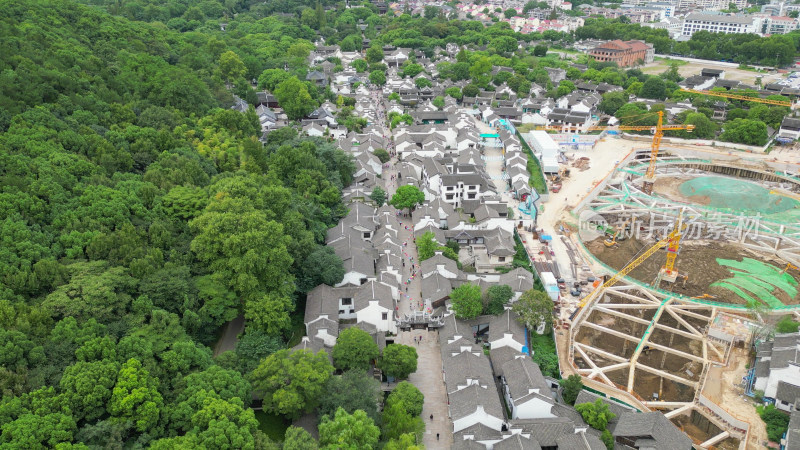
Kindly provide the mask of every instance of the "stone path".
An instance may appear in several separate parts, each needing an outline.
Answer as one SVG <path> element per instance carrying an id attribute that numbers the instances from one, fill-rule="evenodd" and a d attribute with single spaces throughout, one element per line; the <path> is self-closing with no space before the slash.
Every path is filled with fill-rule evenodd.
<path id="1" fill-rule="evenodd" d="M 441 352 L 436 331 L 413 330 L 408 332 L 400 332 L 396 340 L 397 343 L 408 345 L 416 348 L 418 353 L 418 362 L 417 371 L 409 376 L 409 381 L 421 391 L 425 398 L 421 416 L 427 427 L 422 441 L 427 449 L 449 449 L 452 445 L 452 423 L 449 418 L 446 388 L 442 376 Z M 411 217 L 401 217 L 397 217 L 401 224 L 398 235 L 402 246 L 405 242 L 402 256 L 406 264 L 402 271 L 403 277 L 401 285 L 402 294 L 398 302 L 397 314 L 401 316 L 412 311 L 427 310 L 430 304 L 421 304 L 421 275 L 416 245 L 414 241 L 413 225 Z M 395 192 L 398 186 L 396 179 L 392 181 L 392 174 L 397 178 L 397 158 L 391 158 L 388 168 L 384 169 L 381 179 L 388 201 Z M 382 95 L 374 95 L 374 101 L 380 102 L 378 124 L 388 137 L 392 135 L 385 122 Z M 387 150 L 391 152 L 394 147 L 389 143 Z M 422 338 L 421 342 L 415 342 L 415 338 Z M 416 275 L 411 274 L 415 267 Z"/>
<path id="2" fill-rule="evenodd" d="M 422 441 L 427 449 L 448 449 L 453 445 L 452 432 L 453 426 L 448 414 L 448 405 L 446 389 L 441 375 L 442 373 L 441 351 L 438 340 L 438 331 L 413 330 L 408 332 L 403 332 L 398 337 L 398 343 L 416 347 L 418 354 L 418 364 L 417 371 L 409 376 L 409 381 L 417 387 L 424 395 L 424 404 L 421 416 L 427 427 Z M 421 343 L 415 344 L 414 338 L 422 337 Z M 433 420 L 429 419 L 433 413 Z M 440 436 L 437 441 L 437 432 Z"/>

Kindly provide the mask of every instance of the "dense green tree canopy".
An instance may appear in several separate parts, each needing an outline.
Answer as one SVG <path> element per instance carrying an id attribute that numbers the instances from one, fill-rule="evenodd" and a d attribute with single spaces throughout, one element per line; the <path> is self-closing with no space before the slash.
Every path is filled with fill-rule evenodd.
<path id="1" fill-rule="evenodd" d="M 412 209 L 416 206 L 422 204 L 425 200 L 424 193 L 415 186 L 411 185 L 399 186 L 389 203 L 397 209 Z"/>
<path id="2" fill-rule="evenodd" d="M 282 350 L 267 357 L 250 375 L 250 380 L 256 393 L 262 397 L 264 408 L 269 411 L 289 417 L 296 418 L 302 413 L 311 411 L 317 405 L 322 394 L 326 382 L 333 372 L 333 367 L 324 351 L 314 354 L 309 351 L 303 350 L 292 352 Z"/>
<path id="3" fill-rule="evenodd" d="M 369 369 L 372 361 L 376 359 L 380 353 L 377 345 L 370 334 L 356 327 L 351 327 L 340 332 L 335 345 L 332 350 L 331 354 L 336 368 L 345 371 L 353 369 L 365 371 Z"/>
<path id="4" fill-rule="evenodd" d="M 416 348 L 400 344 L 390 344 L 384 348 L 382 357 L 379 362 L 379 367 L 388 375 L 400 379 L 406 379 L 409 375 L 417 370 L 417 353 Z"/>
<path id="5" fill-rule="evenodd" d="M 450 295 L 453 310 L 457 318 L 464 319 L 471 319 L 480 315 L 483 309 L 483 305 L 481 301 L 482 295 L 480 287 L 470 283 L 466 283 L 459 286 L 452 291 Z"/>

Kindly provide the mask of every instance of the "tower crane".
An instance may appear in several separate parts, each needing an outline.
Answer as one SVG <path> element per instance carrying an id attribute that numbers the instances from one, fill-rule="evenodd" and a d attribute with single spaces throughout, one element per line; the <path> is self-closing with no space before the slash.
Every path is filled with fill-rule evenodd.
<path id="1" fill-rule="evenodd" d="M 790 101 L 773 100 L 756 97 L 751 97 L 739 94 L 733 94 L 726 92 L 709 91 L 703 90 L 685 89 L 685 88 L 680 91 L 685 92 L 718 97 L 732 99 L 741 100 L 778 106 L 784 106 L 793 109 L 800 107 L 799 105 Z"/>
<path id="2" fill-rule="evenodd" d="M 658 119 L 656 126 L 639 126 L 631 125 L 609 126 L 594 126 L 588 127 L 587 131 L 604 130 L 645 131 L 653 131 L 653 136 L 649 164 L 644 178 L 643 187 L 643 191 L 650 196 L 655 180 L 655 169 L 661 141 L 663 137 L 663 131 L 668 130 L 686 130 L 690 133 L 695 127 L 695 125 L 689 124 L 663 125 L 663 111 L 657 111 Z M 535 128 L 538 130 L 547 130 L 562 131 L 563 127 L 557 126 L 545 126 Z"/>
<path id="3" fill-rule="evenodd" d="M 660 240 L 635 259 L 620 270 L 611 277 L 603 284 L 594 290 L 581 301 L 576 309 L 570 316 L 571 321 L 585 305 L 589 303 L 606 288 L 612 286 L 629 273 L 666 245 L 668 250 L 667 263 L 662 267 L 661 272 L 665 271 L 667 267 L 678 276 L 674 268 L 675 262 L 675 257 L 670 258 L 669 248 L 674 244 L 674 257 L 677 253 L 682 230 L 686 228 L 686 224 L 683 223 L 682 213 L 676 221 L 673 229 L 668 236 Z"/>

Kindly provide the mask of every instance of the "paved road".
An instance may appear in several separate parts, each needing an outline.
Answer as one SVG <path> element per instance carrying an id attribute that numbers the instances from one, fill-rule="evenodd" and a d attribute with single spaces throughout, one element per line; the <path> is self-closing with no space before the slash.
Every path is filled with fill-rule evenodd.
<path id="1" fill-rule="evenodd" d="M 453 442 L 452 434 L 453 426 L 448 414 L 448 400 L 445 385 L 442 378 L 442 372 L 441 351 L 438 340 L 438 332 L 434 331 L 415 330 L 401 333 L 398 337 L 398 343 L 416 347 L 418 354 L 418 364 L 417 371 L 409 376 L 409 381 L 417 387 L 424 395 L 423 410 L 421 416 L 425 422 L 426 430 L 422 440 L 427 449 L 447 449 L 451 447 Z M 414 337 L 422 337 L 421 343 L 414 343 Z M 429 418 L 433 414 L 433 421 Z"/>
<path id="2" fill-rule="evenodd" d="M 243 332 L 245 324 L 245 320 L 242 314 L 225 325 L 223 332 L 214 349 L 214 355 L 215 357 L 226 351 L 233 351 L 238 341 L 239 334 Z"/>

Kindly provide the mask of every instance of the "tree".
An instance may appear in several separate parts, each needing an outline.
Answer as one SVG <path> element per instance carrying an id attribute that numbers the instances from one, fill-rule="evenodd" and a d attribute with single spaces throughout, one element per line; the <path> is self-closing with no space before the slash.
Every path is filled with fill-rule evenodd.
<path id="1" fill-rule="evenodd" d="M 493 285 L 487 289 L 484 299 L 484 309 L 487 314 L 498 315 L 504 311 L 504 307 L 513 296 L 513 292 L 510 286 L 506 285 Z"/>
<path id="2" fill-rule="evenodd" d="M 340 332 L 332 351 L 332 356 L 335 368 L 345 371 L 353 369 L 366 371 L 370 368 L 372 361 L 376 359 L 380 354 L 377 344 L 375 343 L 370 334 L 356 327 L 351 327 Z"/>
<path id="3" fill-rule="evenodd" d="M 391 392 L 386 400 L 386 407 L 389 407 L 395 403 L 402 402 L 406 411 L 413 416 L 419 416 L 422 412 L 424 401 L 424 395 L 412 384 L 406 381 L 402 381 Z"/>
<path id="4" fill-rule="evenodd" d="M 403 66 L 399 74 L 404 77 L 413 78 L 424 70 L 420 64 L 415 63 L 411 63 L 407 61 Z"/>
<path id="5" fill-rule="evenodd" d="M 384 59 L 384 55 L 382 47 L 376 43 L 371 45 L 368 49 L 366 53 L 366 60 L 370 63 L 378 63 Z"/>
<path id="6" fill-rule="evenodd" d="M 432 87 L 432 82 L 426 78 L 424 77 L 420 77 L 414 80 L 415 86 L 419 89 L 425 88 L 428 87 Z"/>
<path id="7" fill-rule="evenodd" d="M 351 64 L 351 65 L 358 73 L 365 72 L 368 68 L 368 62 L 363 59 L 355 59 Z"/>
<path id="8" fill-rule="evenodd" d="M 391 158 L 389 154 L 386 150 L 382 148 L 378 148 L 373 151 L 373 153 L 381 162 L 382 163 L 387 163 Z"/>
<path id="9" fill-rule="evenodd" d="M 594 403 L 585 403 L 576 405 L 575 408 L 581 415 L 585 422 L 590 426 L 598 430 L 605 430 L 609 422 L 617 416 L 610 412 L 607 404 L 602 399 L 598 398 Z"/>
<path id="10" fill-rule="evenodd" d="M 324 350 L 316 354 L 306 350 L 299 350 L 291 353 L 287 350 L 281 350 L 267 357 L 250 375 L 250 380 L 255 392 L 263 398 L 263 405 L 265 410 L 291 418 L 297 418 L 304 412 L 310 412 L 317 405 L 325 384 L 334 370 Z"/>
<path id="11" fill-rule="evenodd" d="M 479 56 L 474 58 L 470 67 L 469 68 L 469 73 L 474 83 L 478 86 L 485 88 L 491 79 L 490 74 L 492 67 L 492 63 L 488 56 Z"/>
<path id="12" fill-rule="evenodd" d="M 318 445 L 315 439 L 307 431 L 302 428 L 294 426 L 291 426 L 286 429 L 283 447 L 284 449 L 299 450 L 318 450 Z"/>
<path id="13" fill-rule="evenodd" d="M 724 141 L 740 143 L 750 145 L 756 145 L 760 146 L 765 145 L 768 139 L 766 124 L 760 121 L 756 121 L 748 119 L 736 119 L 726 122 L 723 126 L 723 131 L 719 138 Z"/>
<path id="14" fill-rule="evenodd" d="M 445 104 L 444 97 L 440 96 L 436 96 L 432 101 L 433 106 L 434 106 L 440 110 L 445 106 Z"/>
<path id="15" fill-rule="evenodd" d="M 16 419 L 2 425 L 0 429 L 0 444 L 7 448 L 23 449 L 44 448 L 60 448 L 59 444 L 63 443 L 68 444 L 73 441 L 73 435 L 77 428 L 75 420 L 70 416 L 59 412 L 41 415 L 37 414 L 22 414 Z"/>
<path id="16" fill-rule="evenodd" d="M 552 320 L 553 302 L 546 292 L 535 289 L 531 289 L 522 294 L 519 300 L 513 304 L 512 310 L 519 315 L 521 321 L 526 324 L 528 328 L 533 330 L 539 328 L 543 323 L 545 332 L 550 328 Z"/>
<path id="17" fill-rule="evenodd" d="M 447 95 L 457 100 L 461 99 L 463 95 L 460 88 L 457 86 L 453 86 L 448 88 L 445 90 L 446 95 Z"/>
<path id="18" fill-rule="evenodd" d="M 150 372 L 143 368 L 141 362 L 132 358 L 123 364 L 120 370 L 108 404 L 108 411 L 112 416 L 125 420 L 131 420 L 135 425 L 136 430 L 140 432 L 147 432 L 158 423 L 163 403 L 162 395 L 158 392 L 158 380 L 150 376 Z"/>
<path id="19" fill-rule="evenodd" d="M 463 88 L 462 91 L 463 96 L 470 97 L 475 97 L 479 94 L 480 90 L 480 89 L 477 85 L 473 84 L 469 84 Z"/>
<path id="20" fill-rule="evenodd" d="M 407 433 L 402 435 L 396 439 L 390 439 L 383 448 L 385 450 L 421 450 L 424 448 L 419 444 L 417 444 L 418 438 L 413 434 Z"/>
<path id="21" fill-rule="evenodd" d="M 682 81 L 683 77 L 679 74 L 678 70 L 678 66 L 677 62 L 673 62 L 667 70 L 660 74 L 660 77 L 666 80 L 672 81 L 676 83 Z"/>
<path id="22" fill-rule="evenodd" d="M 481 290 L 479 286 L 470 283 L 466 283 L 459 286 L 451 292 L 450 297 L 452 308 L 457 318 L 462 319 L 473 319 L 481 314 L 483 307 L 481 300 Z"/>
<path id="23" fill-rule="evenodd" d="M 370 73 L 369 77 L 369 81 L 374 84 L 377 85 L 381 86 L 385 84 L 386 82 L 386 77 L 384 72 L 380 70 L 374 70 Z"/>
<path id="24" fill-rule="evenodd" d="M 663 100 L 666 96 L 666 87 L 663 79 L 656 76 L 650 76 L 644 83 L 639 94 L 640 97 L 658 100 Z"/>
<path id="25" fill-rule="evenodd" d="M 201 216 L 193 220 L 190 225 L 197 234 L 190 247 L 200 260 L 206 263 L 217 281 L 225 283 L 245 300 L 245 315 L 253 324 L 272 334 L 277 334 L 289 325 L 289 310 L 293 308 L 290 296 L 295 288 L 293 278 L 289 272 L 293 260 L 286 247 L 291 244 L 291 238 L 283 234 L 283 225 L 269 219 L 264 211 L 255 209 L 250 201 L 229 196 L 212 203 Z"/>
<path id="26" fill-rule="evenodd" d="M 509 8 L 504 11 L 504 16 L 508 19 L 509 19 L 517 15 L 517 11 L 513 8 Z"/>
<path id="27" fill-rule="evenodd" d="M 619 91 L 613 91 L 603 94 L 602 99 L 598 107 L 599 110 L 609 115 L 613 115 L 624 105 L 629 101 L 628 95 L 626 93 Z"/>
<path id="28" fill-rule="evenodd" d="M 307 292 L 321 284 L 325 284 L 329 286 L 333 286 L 341 282 L 345 274 L 344 266 L 340 257 L 335 253 L 331 247 L 319 245 L 302 263 L 297 285 L 300 292 Z"/>
<path id="29" fill-rule="evenodd" d="M 608 450 L 614 450 L 615 446 L 615 440 L 611 432 L 607 429 L 602 431 L 602 433 L 600 438 Z"/>
<path id="30" fill-rule="evenodd" d="M 80 361 L 66 368 L 60 381 L 61 390 L 68 399 L 73 408 L 73 416 L 79 419 L 85 419 L 89 421 L 93 421 L 104 415 L 107 403 L 111 399 L 112 393 L 119 371 L 119 365 L 112 359 L 107 360 L 103 360 L 90 362 Z"/>
<path id="31" fill-rule="evenodd" d="M 318 416 L 333 415 L 339 407 L 352 414 L 357 410 L 365 411 L 369 417 L 375 421 L 379 418 L 377 406 L 382 398 L 382 392 L 380 388 L 380 382 L 366 372 L 358 370 L 350 370 L 339 376 L 332 376 L 325 385 L 325 394 L 321 398 L 318 410 Z"/>
<path id="32" fill-rule="evenodd" d="M 405 186 L 400 186 L 392 197 L 389 203 L 397 209 L 406 209 L 413 210 L 414 206 L 422 204 L 425 200 L 425 194 L 415 186 L 411 185 L 403 185 Z"/>
<path id="33" fill-rule="evenodd" d="M 515 52 L 518 48 L 519 45 L 518 40 L 510 36 L 498 36 L 492 40 L 489 47 L 494 53 L 503 54 L 507 54 Z"/>
<path id="34" fill-rule="evenodd" d="M 274 94 L 278 102 L 291 120 L 298 120 L 305 117 L 317 107 L 308 91 L 307 86 L 296 77 L 291 77 L 279 83 L 275 89 Z"/>
<path id="35" fill-rule="evenodd" d="M 547 46 L 543 44 L 539 44 L 534 47 L 533 52 L 534 56 L 541 57 L 545 57 L 547 54 L 548 48 Z"/>
<path id="36" fill-rule="evenodd" d="M 559 84 L 556 93 L 556 97 L 561 97 L 567 95 L 572 92 L 576 89 L 575 85 L 572 81 L 568 80 L 562 80 Z"/>
<path id="37" fill-rule="evenodd" d="M 369 450 L 376 448 L 380 435 L 379 429 L 364 411 L 358 410 L 351 415 L 340 407 L 332 418 L 325 415 L 319 425 L 320 445 L 322 449 L 331 450 L 337 450 L 341 448 L 346 448 L 358 450 Z"/>
<path id="38" fill-rule="evenodd" d="M 788 429 L 789 419 L 789 415 L 779 410 L 773 405 L 769 405 L 766 407 L 760 404 L 757 408 L 758 413 L 766 425 L 768 437 L 769 440 L 775 442 L 779 442 Z"/>
<path id="39" fill-rule="evenodd" d="M 224 79 L 231 81 L 241 78 L 246 74 L 247 69 L 239 56 L 232 51 L 226 51 L 219 56 L 219 67 Z"/>
<path id="40" fill-rule="evenodd" d="M 391 101 L 400 101 L 401 98 L 398 92 L 393 92 L 388 96 L 388 100 Z"/>
<path id="41" fill-rule="evenodd" d="M 210 448 L 227 449 L 231 448 L 244 449 L 255 449 L 255 436 L 258 432 L 259 423 L 255 418 L 253 410 L 244 408 L 242 400 L 238 398 L 234 398 L 227 401 L 222 399 L 209 397 L 205 400 L 200 409 L 191 418 L 193 428 L 187 436 L 195 437 L 196 448 Z"/>
<path id="42" fill-rule="evenodd" d="M 567 377 L 569 378 L 559 380 L 559 383 L 563 389 L 562 393 L 562 397 L 564 401 L 573 406 L 578 395 L 583 388 L 582 380 L 580 376 L 574 374 Z"/>
<path id="43" fill-rule="evenodd" d="M 434 240 L 435 236 L 432 232 L 426 232 L 417 239 L 417 249 L 419 260 L 422 261 L 426 260 L 434 256 L 435 252 L 438 248 L 438 243 Z"/>
<path id="44" fill-rule="evenodd" d="M 370 197 L 375 203 L 378 207 L 382 207 L 385 203 L 386 199 L 386 192 L 382 189 L 376 186 L 370 195 Z"/>
<path id="45" fill-rule="evenodd" d="M 405 434 L 412 434 L 421 437 L 424 427 L 424 421 L 418 416 L 414 416 L 407 411 L 403 402 L 399 401 L 393 403 L 385 408 L 382 415 L 382 434 L 384 438 L 393 439 L 398 439 Z"/>
<path id="46" fill-rule="evenodd" d="M 276 352 L 285 348 L 284 342 L 277 336 L 267 334 L 265 331 L 252 327 L 247 327 L 244 334 L 240 338 L 236 344 L 235 353 L 238 358 L 238 367 L 241 372 L 246 374 L 255 369 L 263 359 Z"/>
<path id="47" fill-rule="evenodd" d="M 383 354 L 379 362 L 379 367 L 389 376 L 399 379 L 406 379 L 409 375 L 417 370 L 417 353 L 415 348 L 400 344 L 390 344 L 384 348 Z"/>
<path id="48" fill-rule="evenodd" d="M 796 333 L 800 327 L 800 323 L 794 321 L 792 315 L 785 315 L 776 323 L 775 330 L 776 333 Z"/>

